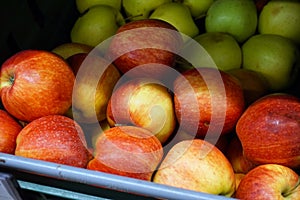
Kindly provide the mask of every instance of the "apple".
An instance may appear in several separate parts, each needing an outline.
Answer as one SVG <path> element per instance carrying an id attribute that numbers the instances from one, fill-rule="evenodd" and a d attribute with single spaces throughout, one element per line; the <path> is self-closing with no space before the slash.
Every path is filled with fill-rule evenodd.
<path id="1" fill-rule="evenodd" d="M 206 32 L 222 32 L 227 33 L 235 37 L 235 38 L 239 43 L 243 43 L 245 41 L 251 36 L 255 34 L 257 26 L 257 12 L 255 2 L 252 0 L 218 0 L 213 3 L 209 8 L 205 20 L 205 28 Z"/>
<path id="2" fill-rule="evenodd" d="M 62 164 L 78 167 L 85 168 L 91 156 L 90 152 L 88 151 L 86 142 L 84 134 L 80 126 L 73 120 L 67 117 L 60 115 L 46 115 L 48 116 L 41 117 L 32 121 L 21 130 L 17 137 L 16 144 L 15 155 L 24 157 Z"/>
<path id="3" fill-rule="evenodd" d="M 85 12 L 89 9 L 94 6 L 101 5 L 107 5 L 112 7 L 120 11 L 121 9 L 122 0 L 76 0 L 76 5 L 77 9 L 81 14 Z"/>
<path id="4" fill-rule="evenodd" d="M 242 52 L 241 48 L 238 43 L 234 37 L 226 33 L 218 32 L 207 32 L 196 36 L 196 37 L 192 38 L 201 45 L 207 52 L 212 58 L 216 65 L 218 69 L 225 71 L 235 69 L 239 69 L 242 64 Z M 189 60 L 195 60 L 197 66 L 201 66 L 202 59 L 199 55 L 199 52 L 192 52 L 188 57 Z"/>
<path id="5" fill-rule="evenodd" d="M 198 139 L 191 140 L 184 140 L 174 145 L 168 152 L 158 169 L 153 178 L 153 182 L 185 189 L 212 194 L 230 197 L 235 192 L 235 177 L 234 172 L 229 162 L 222 152 L 213 145 L 204 140 Z"/>
<path id="6" fill-rule="evenodd" d="M 172 0 L 153 0 L 149 1 L 139 0 L 122 0 L 122 5 L 124 9 L 126 15 L 128 19 L 132 21 L 144 19 L 148 19 L 150 14 L 154 10 L 159 6 L 166 3 L 172 2 Z"/>
<path id="7" fill-rule="evenodd" d="M 19 122 L 14 118 L 6 111 L 2 109 L 0 109 L 0 152 L 10 154 L 14 154 L 15 149 L 16 145 L 16 139 L 19 133 L 22 129 L 23 128 Z"/>
<path id="8" fill-rule="evenodd" d="M 196 18 L 203 17 L 203 15 L 205 15 L 208 9 L 212 4 L 215 0 L 201 0 L 203 1 L 195 0 L 174 0 L 174 2 L 179 2 L 188 7 L 190 11 L 192 16 L 196 19 Z"/>
<path id="9" fill-rule="evenodd" d="M 266 79 L 270 87 L 270 90 L 274 92 L 282 91 L 286 89 L 292 85 L 297 77 L 299 72 L 299 54 L 299 50 L 297 46 L 290 40 L 284 37 L 278 35 L 268 34 L 259 34 L 253 36 L 246 41 L 242 46 L 243 60 L 242 68 L 248 69 L 259 73 L 263 75 Z"/>
<path id="10" fill-rule="evenodd" d="M 133 69 L 139 66 L 143 67 L 135 71 L 135 73 L 130 73 L 131 77 L 144 76 L 154 78 L 156 77 L 165 79 L 165 77 L 169 72 L 169 68 L 173 67 L 175 63 L 177 53 L 178 53 L 182 45 L 182 37 L 173 26 L 166 22 L 154 19 L 147 19 L 143 20 L 139 20 L 130 22 L 120 27 L 116 34 L 112 39 L 106 57 L 110 61 L 112 61 L 117 68 L 124 74 Z"/>
<path id="11" fill-rule="evenodd" d="M 185 41 L 199 34 L 199 29 L 196 24 L 194 20 L 188 7 L 178 2 L 171 2 L 160 5 L 156 8 L 149 17 L 151 19 L 157 19 L 165 21 L 173 25 L 179 32 L 184 34 L 185 37 L 183 37 Z"/>
<path id="12" fill-rule="evenodd" d="M 230 141 L 227 149 L 225 154 L 232 166 L 235 173 L 240 173 L 245 174 L 247 173 L 256 166 L 255 164 L 250 161 L 244 156 L 243 152 L 243 148 L 241 143 L 238 137 L 235 135 Z"/>
<path id="13" fill-rule="evenodd" d="M 244 100 L 243 91 L 240 82 L 234 77 L 223 71 L 212 68 L 195 68 L 186 71 L 175 79 L 173 88 L 174 94 L 175 113 L 180 125 L 180 128 L 191 134 L 201 138 L 206 137 L 216 138 L 223 134 L 227 134 L 234 130 L 237 121 L 243 112 L 245 104 Z"/>
<path id="14" fill-rule="evenodd" d="M 296 97 L 292 95 L 283 93 L 272 93 L 260 98 L 249 106 L 247 108 L 239 119 L 236 126 L 236 132 L 242 145 L 244 154 L 247 159 L 255 164 L 265 164 L 272 163 L 284 165 L 293 168 L 300 168 L 300 162 L 299 160 L 300 150 L 299 146 L 300 142 L 300 137 L 299 133 L 300 125 L 300 100 Z"/>
<path id="15" fill-rule="evenodd" d="M 95 156 L 88 164 L 87 169 L 99 171 L 143 180 L 150 181 L 152 176 L 158 165 L 161 161 L 163 156 L 163 150 L 160 141 L 149 131 L 143 128 L 134 126 L 120 126 L 116 127 L 113 127 L 103 132 L 97 139 L 96 143 Z"/>
<path id="16" fill-rule="evenodd" d="M 299 30 L 300 24 L 300 2 L 297 0 L 280 1 L 276 0 L 271 0 L 263 7 L 258 19 L 258 32 L 262 34 L 275 34 L 283 36 L 292 40 L 296 43 L 300 44 L 300 28 Z"/>
<path id="17" fill-rule="evenodd" d="M 235 189 L 236 188 L 235 190 L 237 190 L 238 187 L 241 181 L 244 177 L 246 174 L 242 173 L 235 173 L 235 178 L 236 182 L 235 186 L 236 185 Z M 235 196 L 235 194 L 232 195 Z"/>
<path id="18" fill-rule="evenodd" d="M 249 200 L 258 199 L 295 199 L 293 200 L 299 199 L 300 193 L 299 181 L 299 177 L 297 173 L 291 169 L 287 167 L 281 165 L 273 164 L 266 164 L 258 166 L 246 174 L 241 181 L 236 191 L 235 197 L 239 199 Z"/>
<path id="19" fill-rule="evenodd" d="M 28 122 L 43 116 L 54 114 L 64 114 L 71 105 L 72 99 L 72 93 L 75 77 L 73 72 L 65 60 L 52 52 L 41 50 L 23 50 L 8 58 L 2 65 L 0 75 L 1 100 L 6 110 L 13 116 L 19 120 Z"/>
<path id="20" fill-rule="evenodd" d="M 94 47 L 112 36 L 116 33 L 118 29 L 121 25 L 125 24 L 124 18 L 120 11 L 113 7 L 106 5 L 96 5 L 91 8 L 85 13 L 76 20 L 72 28 L 70 33 L 71 41 L 75 43 L 80 43 L 88 45 Z"/>
<path id="21" fill-rule="evenodd" d="M 116 88 L 111 97 L 108 104 L 106 116 L 110 126 L 123 125 L 121 124 L 133 125 L 145 128 L 150 131 L 158 138 L 161 143 L 165 143 L 172 134 L 174 132 L 177 121 L 176 120 L 173 101 L 173 97 L 166 86 L 152 79 L 141 78 L 139 79 L 134 79 L 127 81 Z"/>
<path id="22" fill-rule="evenodd" d="M 270 91 L 268 83 L 266 79 L 263 75 L 258 72 L 243 68 L 237 68 L 239 69 L 234 69 L 227 71 L 230 74 L 238 78 L 242 85 L 243 91 L 244 91 L 244 95 L 246 106 L 250 105 L 252 103 L 261 97 L 269 93 Z"/>
<path id="23" fill-rule="evenodd" d="M 112 94 L 113 89 L 115 85 L 121 76 L 117 68 L 102 57 L 94 54 L 77 54 L 71 59 L 70 57 L 69 61 L 73 59 L 73 69 L 78 72 L 76 74 L 76 79 L 73 90 L 72 99 L 72 113 L 73 119 L 80 123 L 95 123 L 104 120 L 106 117 L 106 111 L 109 100 Z"/>
<path id="24" fill-rule="evenodd" d="M 72 42 L 68 42 L 59 45 L 52 49 L 52 52 L 57 54 L 61 56 L 62 58 L 67 59 L 71 56 L 78 53 L 88 53 L 94 48 L 90 46 L 89 45 Z"/>

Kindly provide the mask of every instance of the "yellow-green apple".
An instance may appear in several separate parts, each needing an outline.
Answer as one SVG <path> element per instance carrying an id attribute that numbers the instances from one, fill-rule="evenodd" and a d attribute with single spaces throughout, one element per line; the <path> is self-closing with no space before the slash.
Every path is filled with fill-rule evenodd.
<path id="1" fill-rule="evenodd" d="M 242 67 L 243 68 L 258 72 L 263 75 L 266 79 L 272 91 L 281 91 L 286 89 L 291 86 L 294 82 L 299 72 L 299 50 L 297 46 L 290 40 L 282 36 L 270 34 L 259 34 L 251 37 L 242 45 L 243 60 Z"/>
<path id="2" fill-rule="evenodd" d="M 186 71 L 176 78 L 174 82 L 174 95 L 175 113 L 180 125 L 180 127 L 188 133 L 202 138 L 206 136 L 216 138 L 223 134 L 227 134 L 234 130 L 237 121 L 244 110 L 245 103 L 244 100 L 243 91 L 240 82 L 234 77 L 223 71 L 212 68 L 195 68 Z"/>
<path id="3" fill-rule="evenodd" d="M 205 20 L 205 28 L 206 32 L 224 32 L 229 34 L 235 37 L 235 38 L 239 43 L 243 43 L 245 41 L 251 36 L 255 34 L 257 26 L 257 12 L 255 2 L 252 0 L 242 0 L 244 1 L 236 0 L 218 0 L 213 3 L 209 8 Z"/>
<path id="4" fill-rule="evenodd" d="M 144 65 L 144 66 L 130 75 L 135 77 L 141 75 L 146 76 L 153 78 L 157 77 L 164 78 L 169 71 L 168 69 L 174 65 L 177 53 L 180 49 L 183 41 L 181 36 L 173 26 L 166 22 L 154 19 L 144 19 L 130 22 L 120 27 L 116 34 L 112 39 L 106 57 L 109 61 L 113 61 L 116 67 L 124 74 L 136 67 Z M 167 67 L 160 67 L 165 66 Z"/>
<path id="5" fill-rule="evenodd" d="M 77 167 L 85 168 L 91 156 L 90 152 L 88 150 L 84 134 L 80 126 L 73 120 L 67 117 L 60 115 L 49 115 L 47 116 L 41 117 L 32 121 L 21 130 L 17 137 L 16 144 L 15 155 L 29 158 L 47 161 L 62 164 L 69 165 Z"/>
<path id="6" fill-rule="evenodd" d="M 271 0 L 264 6 L 259 16 L 258 21 L 258 32 L 262 34 L 277 34 L 288 38 L 299 44 L 300 44 L 300 2 L 297 0 L 286 0 L 288 1 L 280 0 Z"/>
<path id="7" fill-rule="evenodd" d="M 107 5 L 113 7 L 118 10 L 120 11 L 121 9 L 122 0 L 76 0 L 76 5 L 77 9 L 81 14 L 85 12 L 92 7 L 100 4 L 101 5 Z"/>
<path id="8" fill-rule="evenodd" d="M 225 154 L 232 166 L 235 173 L 240 173 L 245 174 L 247 173 L 256 166 L 255 164 L 250 161 L 244 156 L 243 152 L 243 148 L 240 141 L 236 135 L 230 140 L 230 141 L 227 149 Z"/>
<path id="9" fill-rule="evenodd" d="M 159 6 L 166 3 L 172 2 L 172 0 L 150 0 L 146 1 L 142 0 L 122 0 L 122 5 L 124 9 L 126 15 L 128 19 L 132 21 L 134 20 L 138 20 L 145 19 L 149 18 L 150 13 L 154 10 Z"/>
<path id="10" fill-rule="evenodd" d="M 8 58 L 2 65 L 0 74 L 1 80 L 1 99 L 4 106 L 7 111 L 16 118 L 22 121 L 28 122 L 43 116 L 54 114 L 64 114 L 71 105 L 72 99 L 72 93 L 75 77 L 73 72 L 65 60 L 59 56 L 51 52 L 42 50 L 23 50 Z"/>
<path id="11" fill-rule="evenodd" d="M 186 189 L 207 193 L 212 194 L 230 197 L 235 192 L 235 176 L 232 167 L 227 159 L 221 151 L 207 141 L 199 139 L 195 139 L 191 140 L 185 140 L 176 144 L 170 149 L 157 170 L 153 178 L 153 182 Z"/>
<path id="12" fill-rule="evenodd" d="M 287 167 L 281 165 L 273 164 L 266 164 L 264 165 L 260 165 L 253 169 L 244 176 L 239 185 L 236 191 L 235 197 L 239 199 L 247 200 L 260 199 L 282 199 L 297 200 L 300 196 L 299 177 L 297 173 L 291 169 Z"/>
<path id="13" fill-rule="evenodd" d="M 153 133 L 159 140 L 162 143 L 166 142 L 167 140 L 172 134 L 175 128 L 177 122 L 176 120 L 173 101 L 173 97 L 166 86 L 152 79 L 141 78 L 139 79 L 133 79 L 121 84 L 113 93 L 108 103 L 106 116 L 108 121 L 111 126 L 115 126 L 119 124 L 129 124 L 145 128 Z"/>
<path id="14" fill-rule="evenodd" d="M 195 0 L 174 0 L 174 2 L 179 2 L 188 7 L 190 11 L 193 18 L 197 18 L 201 17 L 206 14 L 206 13 L 208 9 L 212 4 L 215 0 L 201 0 L 203 1 Z"/>
<path id="15" fill-rule="evenodd" d="M 234 37 L 226 33 L 218 32 L 207 32 L 196 36 L 196 37 L 192 38 L 201 45 L 207 52 L 212 58 L 216 65 L 218 69 L 225 71 L 236 69 L 240 68 L 242 63 L 242 51 L 240 46 Z M 199 55 L 199 52 L 195 51 L 188 55 L 187 59 L 196 63 L 197 63 L 196 67 L 197 66 L 201 66 L 202 59 Z"/>
<path id="16" fill-rule="evenodd" d="M 80 123 L 95 123 L 104 120 L 106 117 L 106 113 L 107 105 L 112 93 L 114 87 L 117 82 L 121 76 L 117 68 L 102 57 L 98 56 L 94 54 L 88 54 L 84 55 L 80 54 L 77 54 L 73 57 L 73 69 L 78 72 L 76 74 L 76 79 L 73 90 L 72 99 L 72 113 L 73 119 Z M 78 58 L 78 62 L 74 61 L 76 60 L 75 56 Z M 81 65 L 77 68 L 76 65 Z"/>
<path id="17" fill-rule="evenodd" d="M 270 92 L 268 83 L 266 79 L 263 75 L 258 72 L 243 68 L 238 68 L 240 69 L 234 69 L 227 71 L 230 74 L 238 78 L 242 85 L 243 91 L 244 91 L 244 95 L 246 106 L 250 105 L 252 103 L 261 97 L 265 95 Z"/>
<path id="18" fill-rule="evenodd" d="M 117 127 L 113 127 L 103 132 L 97 139 L 96 143 L 95 156 L 88 164 L 87 169 L 99 171 L 139 179 L 150 181 L 154 172 L 161 161 L 163 156 L 163 149 L 159 140 L 149 131 L 143 128 L 134 126 L 119 126 Z"/>
<path id="19" fill-rule="evenodd" d="M 71 30 L 70 35 L 72 42 L 85 44 L 94 47 L 99 44 L 115 34 L 121 25 L 125 24 L 124 18 L 120 11 L 113 7 L 106 5 L 96 5 L 91 8 L 85 13 L 81 16 L 78 17 Z"/>
<path id="20" fill-rule="evenodd" d="M 199 29 L 194 21 L 190 11 L 188 7 L 178 2 L 170 2 L 161 5 L 155 9 L 149 17 L 151 19 L 157 19 L 165 21 L 171 24 L 181 33 L 189 37 L 183 37 L 185 41 L 199 34 Z"/>
<path id="21" fill-rule="evenodd" d="M 22 129 L 23 128 L 20 123 L 7 112 L 7 111 L 0 109 L 0 152 L 4 153 L 13 154 L 14 154 L 16 145 L 16 139 L 19 133 Z"/>
<path id="22" fill-rule="evenodd" d="M 281 164 L 293 168 L 300 168 L 300 162 L 299 158 L 300 154 L 300 137 L 299 133 L 300 125 L 300 103 L 299 99 L 291 95 L 283 93 L 272 93 L 260 98 L 249 106 L 247 108 L 239 119 L 236 126 L 236 132 L 242 145 L 244 154 L 246 158 L 255 164 L 265 164 L 270 163 Z"/>
<path id="23" fill-rule="evenodd" d="M 59 55 L 65 59 L 67 59 L 71 56 L 75 54 L 82 53 L 88 53 L 94 48 L 90 46 L 89 45 L 72 42 L 67 42 L 69 43 L 64 43 L 59 45 L 52 49 L 52 53 L 53 52 Z"/>

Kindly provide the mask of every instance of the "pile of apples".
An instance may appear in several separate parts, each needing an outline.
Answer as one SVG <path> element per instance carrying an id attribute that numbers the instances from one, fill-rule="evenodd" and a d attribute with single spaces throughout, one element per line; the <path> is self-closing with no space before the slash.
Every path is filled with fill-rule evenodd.
<path id="1" fill-rule="evenodd" d="M 7 59 L 2 65 L 0 71 L 0 96 L 3 107 L 0 111 L 0 152 L 94 170 L 211 194 L 242 199 L 277 199 L 281 198 L 300 199 L 299 175 L 300 161 L 300 98 L 288 92 L 295 84 L 299 74 L 300 14 L 300 2 L 295 0 L 203 0 L 148 0 L 76 0 L 79 16 L 70 33 L 70 42 L 59 45 L 52 50 L 25 49 Z"/>

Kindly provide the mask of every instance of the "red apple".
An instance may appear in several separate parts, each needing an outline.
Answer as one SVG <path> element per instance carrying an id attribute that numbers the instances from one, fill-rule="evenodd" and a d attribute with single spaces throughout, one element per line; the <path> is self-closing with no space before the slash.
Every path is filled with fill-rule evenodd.
<path id="1" fill-rule="evenodd" d="M 88 164 L 87 169 L 100 171 L 113 174 L 150 181 L 153 173 L 161 161 L 163 154 L 162 146 L 159 140 L 149 131 L 141 127 L 129 126 L 120 126 L 118 127 L 113 127 L 104 131 L 97 139 L 95 153 L 95 157 Z"/>
<path id="2" fill-rule="evenodd" d="M 10 115 L 4 110 L 0 110 L 0 152 L 11 154 L 14 154 L 15 149 L 16 145 L 16 139 L 19 133 L 22 129 L 23 128 L 20 123 L 16 122 L 18 121 Z"/>
<path id="3" fill-rule="evenodd" d="M 52 162 L 84 168 L 87 164 L 91 156 L 88 150 L 84 134 L 80 126 L 73 120 L 67 117 L 59 115 L 48 115 L 34 120 L 24 127 L 19 134 L 16 141 L 16 146 L 15 155 L 30 158 Z"/>
<path id="4" fill-rule="evenodd" d="M 243 149 L 240 141 L 237 136 L 234 136 L 230 141 L 225 156 L 226 154 L 226 156 L 230 162 L 236 174 L 237 173 L 241 173 L 245 174 L 247 173 L 256 166 L 255 164 L 250 161 L 245 157 L 243 153 Z"/>
<path id="5" fill-rule="evenodd" d="M 81 65 L 86 58 L 89 54 L 87 53 L 77 53 L 73 55 L 72 55 L 66 59 L 67 62 L 73 71 L 75 75 L 76 75 Z"/>
<path id="6" fill-rule="evenodd" d="M 63 114 L 67 111 L 71 104 L 72 98 L 72 93 L 75 77 L 71 69 L 64 59 L 50 52 L 42 50 L 23 50 L 8 58 L 2 65 L 0 73 L 1 83 L 0 89 L 2 102 L 6 110 L 12 115 L 18 119 L 24 121 L 31 121 L 40 117 L 52 114 Z"/>
<path id="7" fill-rule="evenodd" d="M 212 68 L 195 68 L 190 70 L 183 72 L 181 76 L 177 77 L 174 83 L 174 99 L 176 116 L 180 124 L 180 127 L 188 133 L 202 138 L 205 136 L 212 138 L 216 138 L 222 134 L 227 134 L 234 130 L 237 121 L 244 110 L 244 100 L 243 91 L 240 82 L 234 77 L 222 71 Z"/>
<path id="8" fill-rule="evenodd" d="M 172 95 L 169 92 L 167 87 L 154 80 L 145 78 L 140 78 L 127 81 L 119 86 L 113 93 L 107 107 L 107 119 L 110 125 L 113 126 L 123 124 L 135 125 L 146 129 L 152 132 L 162 143 L 166 142 L 173 132 L 177 123 L 174 108 Z"/>
<path id="9" fill-rule="evenodd" d="M 235 192 L 235 176 L 232 167 L 226 157 L 220 150 L 210 143 L 204 140 L 198 139 L 194 139 L 192 140 L 184 140 L 174 145 L 169 151 L 159 167 L 153 178 L 153 182 L 196 191 L 230 197 Z"/>
<path id="10" fill-rule="evenodd" d="M 265 200 L 274 199 L 284 199 L 297 200 L 300 196 L 299 177 L 297 173 L 291 169 L 285 166 L 274 164 L 266 164 L 264 165 L 260 165 L 253 169 L 244 176 L 241 181 L 236 191 L 235 197 L 239 199 L 247 200 L 260 199 L 267 199 Z"/>
<path id="11" fill-rule="evenodd" d="M 294 96 L 282 93 L 275 93 L 264 96 L 255 102 L 248 107 L 238 121 L 236 127 L 236 131 L 242 145 L 244 154 L 248 160 L 256 164 L 266 164 L 270 163 L 281 164 L 293 168 L 300 168 L 300 162 L 299 158 L 300 154 L 300 103 L 299 99 Z"/>
<path id="12" fill-rule="evenodd" d="M 113 37 L 108 50 L 107 56 L 123 74 L 138 66 L 146 65 L 131 73 L 130 75 L 134 77 L 138 76 L 145 76 L 153 78 L 160 77 L 160 78 L 165 77 L 168 72 L 167 68 L 161 67 L 161 65 L 173 67 L 175 63 L 176 55 L 179 51 L 183 43 L 182 37 L 175 27 L 165 21 L 153 19 L 144 19 L 127 23 L 119 28 L 116 35 Z"/>

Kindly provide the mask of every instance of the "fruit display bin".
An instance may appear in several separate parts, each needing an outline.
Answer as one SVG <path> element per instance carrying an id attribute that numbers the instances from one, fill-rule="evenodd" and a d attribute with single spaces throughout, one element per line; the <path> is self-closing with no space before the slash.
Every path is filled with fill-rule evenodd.
<path id="1" fill-rule="evenodd" d="M 192 191 L 159 184 L 151 182 L 125 177 L 90 170 L 64 165 L 26 158 L 0 153 L 0 171 L 8 172 L 14 175 L 22 189 L 30 190 L 64 198 L 81 200 L 86 199 L 92 200 L 109 199 L 178 199 L 217 200 L 230 199 L 230 198 Z"/>
<path id="2" fill-rule="evenodd" d="M 140 180 L 79 168 L 42 161 L 25 158 L 3 153 L 0 153 L 0 172 L 4 172 L 12 174 L 19 184 L 21 189 L 46 194 L 65 199 L 91 200 L 96 199 L 193 199 L 206 200 L 213 199 L 217 200 L 230 199 L 225 197 L 201 193 Z M 2 9 L 0 16 L 1 21 L 0 44 L 0 62 L 2 63 L 9 57 L 21 50 L 26 49 L 39 49 L 50 50 L 62 43 L 70 41 L 70 30 L 78 16 L 74 0 L 55 0 L 49 1 L 21 0 L 11 0 L 9 1 L 1 1 L 0 5 Z"/>
<path id="3" fill-rule="evenodd" d="M 81 200 L 130 199 L 139 199 L 143 200 L 152 199 L 177 199 L 200 200 L 229 200 L 234 198 L 209 194 L 175 187 L 137 179 L 76 167 L 22 157 L 4 153 L 0 153 L 0 173 L 6 173 L 11 174 L 18 184 L 22 195 L 22 191 L 38 193 L 52 196 L 56 200 L 68 199 Z M 70 31 L 76 20 L 80 15 L 76 8 L 75 0 L 10 0 L 0 2 L 2 10 L 0 14 L 0 23 L 1 27 L 0 36 L 0 66 L 8 58 L 21 50 L 32 49 L 52 50 L 59 45 L 65 43 L 70 42 Z M 295 84 L 287 92 L 300 98 L 300 78 L 298 78 Z"/>

